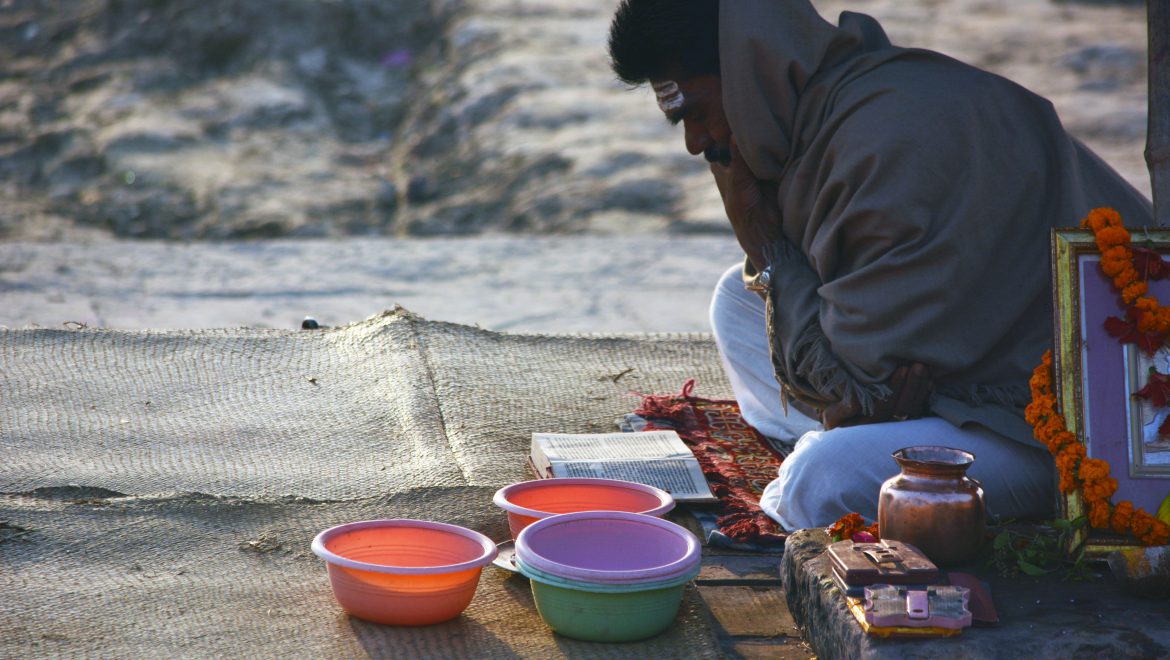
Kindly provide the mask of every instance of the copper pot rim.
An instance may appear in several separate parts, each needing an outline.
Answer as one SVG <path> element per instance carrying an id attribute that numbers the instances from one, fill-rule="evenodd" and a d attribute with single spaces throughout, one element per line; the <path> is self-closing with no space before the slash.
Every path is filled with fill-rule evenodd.
<path id="1" fill-rule="evenodd" d="M 917 445 L 902 448 L 890 454 L 899 464 L 916 466 L 942 468 L 968 468 L 975 460 L 975 454 L 968 451 L 951 447 L 931 445 Z"/>

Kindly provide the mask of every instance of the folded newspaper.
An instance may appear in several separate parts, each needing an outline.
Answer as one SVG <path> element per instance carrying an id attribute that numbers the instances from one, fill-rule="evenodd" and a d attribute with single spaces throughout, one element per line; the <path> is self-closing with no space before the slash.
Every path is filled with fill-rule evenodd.
<path id="1" fill-rule="evenodd" d="M 697 460 L 674 430 L 657 430 L 653 431 L 582 434 L 533 433 L 529 463 L 538 478 L 587 477 L 617 479 L 647 484 L 667 491 L 679 502 L 717 502 L 708 485 Z"/>

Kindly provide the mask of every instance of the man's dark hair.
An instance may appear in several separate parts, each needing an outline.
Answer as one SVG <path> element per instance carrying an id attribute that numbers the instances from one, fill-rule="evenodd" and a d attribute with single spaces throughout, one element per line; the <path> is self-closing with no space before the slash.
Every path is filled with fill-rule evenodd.
<path id="1" fill-rule="evenodd" d="M 613 70 L 622 81 L 634 86 L 650 80 L 662 80 L 671 77 L 685 78 L 708 74 L 719 75 L 718 26 L 719 0 L 621 0 L 610 26 L 609 51 Z"/>

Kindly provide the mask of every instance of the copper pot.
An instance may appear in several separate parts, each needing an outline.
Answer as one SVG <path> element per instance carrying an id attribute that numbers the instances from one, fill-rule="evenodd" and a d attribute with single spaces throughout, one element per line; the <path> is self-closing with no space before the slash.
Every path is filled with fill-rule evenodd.
<path id="1" fill-rule="evenodd" d="M 919 446 L 900 449 L 892 454 L 902 471 L 882 484 L 879 496 L 878 511 L 879 534 L 884 539 L 897 540 L 914 545 L 937 566 L 952 566 L 962 564 L 974 559 L 980 551 L 985 532 L 985 507 L 982 488 L 978 482 L 966 476 L 966 471 L 976 458 L 972 453 L 952 448 L 933 446 Z"/>

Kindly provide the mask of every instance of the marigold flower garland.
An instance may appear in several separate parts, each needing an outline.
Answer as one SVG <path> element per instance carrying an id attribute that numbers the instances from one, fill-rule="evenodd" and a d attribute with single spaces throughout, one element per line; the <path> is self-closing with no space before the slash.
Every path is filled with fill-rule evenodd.
<path id="1" fill-rule="evenodd" d="M 831 538 L 835 540 L 852 540 L 860 542 L 864 534 L 868 534 L 871 538 L 866 541 L 875 541 L 880 539 L 877 522 L 867 526 L 861 515 L 854 511 L 845 515 L 831 526 L 828 531 Z"/>
<path id="2" fill-rule="evenodd" d="M 1164 278 L 1167 274 L 1167 266 L 1153 250 L 1132 245 L 1130 233 L 1124 228 L 1119 214 L 1111 208 L 1099 208 L 1092 210 L 1081 223 L 1081 227 L 1090 229 L 1094 234 L 1096 243 L 1101 253 L 1100 268 L 1105 275 L 1111 278 L 1125 305 L 1130 306 L 1126 314 L 1136 322 L 1136 331 L 1152 335 L 1155 341 L 1142 347 L 1151 353 L 1163 344 L 1170 333 L 1170 308 L 1160 306 L 1156 297 L 1148 294 L 1148 280 Z M 1110 331 L 1124 341 L 1137 338 L 1120 336 Z"/>
<path id="3" fill-rule="evenodd" d="M 1099 529 L 1111 529 L 1120 534 L 1130 533 L 1147 546 L 1165 544 L 1170 537 L 1170 526 L 1127 500 L 1113 505 L 1111 498 L 1117 489 L 1117 481 L 1110 476 L 1110 467 L 1106 461 L 1087 457 L 1085 448 L 1067 428 L 1065 420 L 1056 410 L 1056 397 L 1052 390 L 1052 358 L 1049 350 L 1034 371 L 1030 383 L 1032 400 L 1025 410 L 1025 417 L 1034 430 L 1035 437 L 1047 447 L 1054 457 L 1059 472 L 1061 492 L 1068 495 L 1080 489 L 1091 527 Z M 1131 306 L 1127 314 L 1135 323 L 1140 337 L 1131 332 L 1123 334 L 1108 330 L 1124 342 L 1138 343 L 1148 352 L 1164 343 L 1170 330 L 1170 308 L 1162 308 L 1155 297 L 1148 295 L 1148 280 L 1152 270 L 1165 267 L 1158 256 L 1142 254 L 1141 275 L 1134 252 L 1142 249 L 1131 244 L 1129 232 L 1122 226 L 1119 214 L 1114 209 L 1095 209 L 1082 221 L 1081 226 L 1092 230 L 1102 255 L 1101 271 L 1112 279 L 1125 304 Z M 1122 323 L 1119 319 L 1110 318 L 1110 322 Z"/>
<path id="4" fill-rule="evenodd" d="M 1128 501 L 1123 501 L 1115 505 L 1109 500 L 1117 489 L 1117 480 L 1111 477 L 1108 463 L 1100 459 L 1087 458 L 1084 447 L 1067 428 L 1063 417 L 1055 411 L 1055 396 L 1052 391 L 1051 364 L 1051 351 L 1047 351 L 1034 371 L 1031 381 L 1032 399 L 1025 412 L 1026 421 L 1033 426 L 1036 438 L 1046 445 L 1055 458 L 1060 477 L 1060 491 L 1069 494 L 1079 489 L 1088 513 L 1089 525 L 1099 529 L 1111 529 L 1120 534 L 1131 533 L 1145 545 L 1164 545 L 1170 537 L 1170 526 Z"/>

